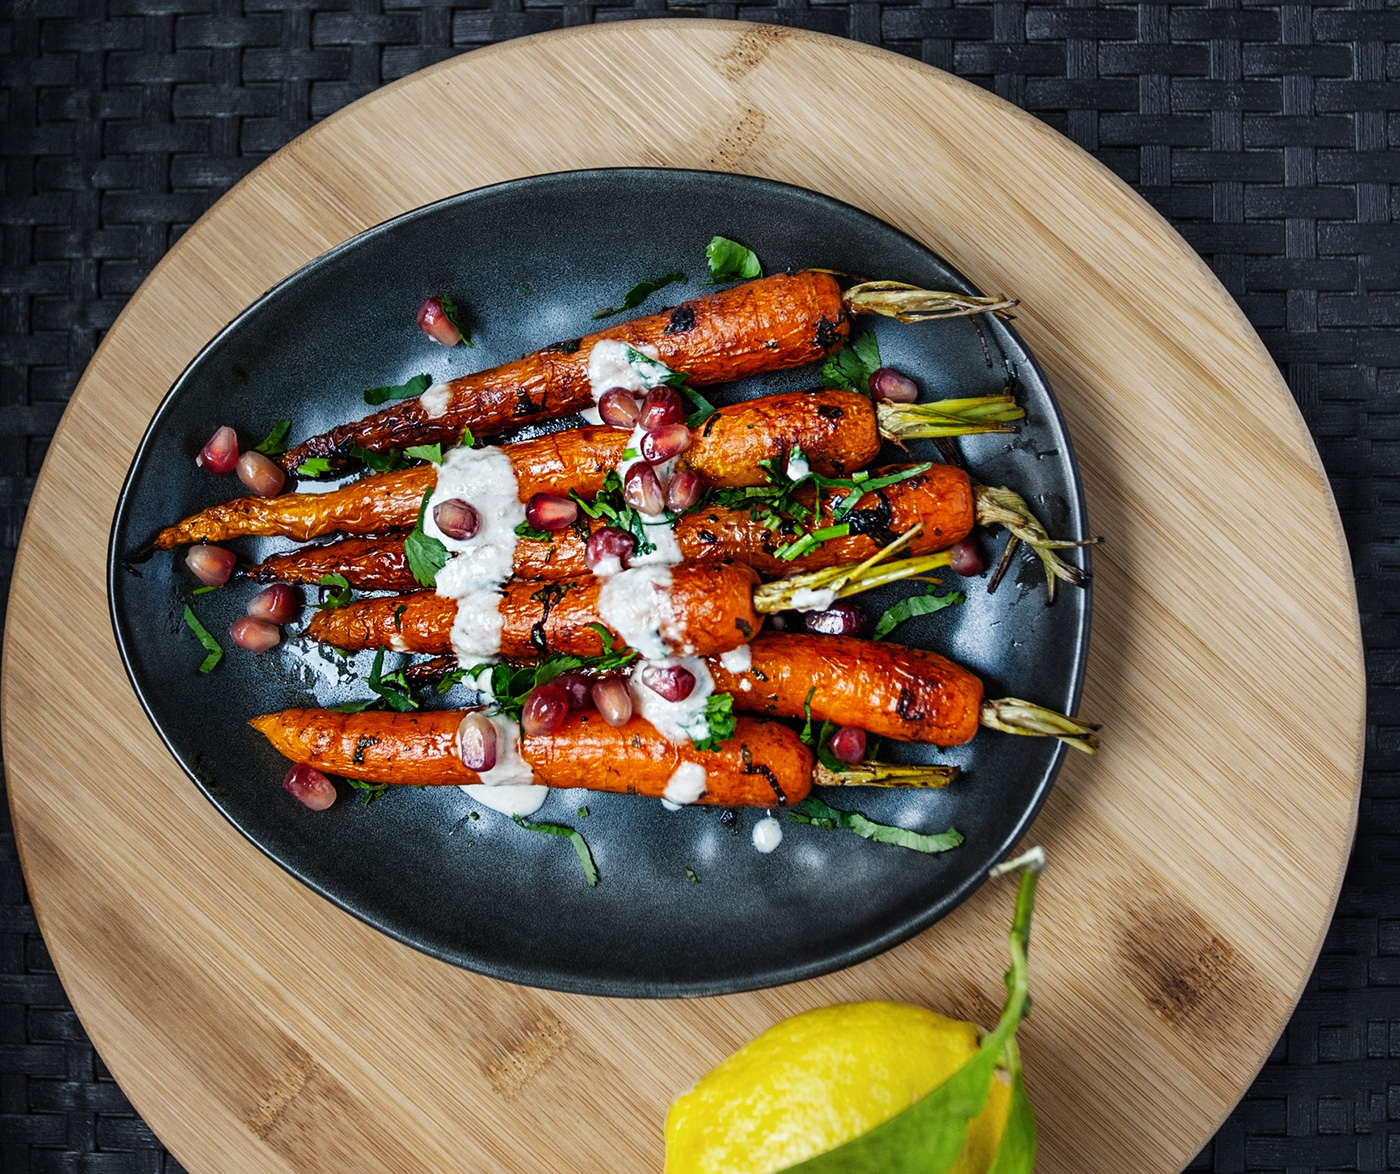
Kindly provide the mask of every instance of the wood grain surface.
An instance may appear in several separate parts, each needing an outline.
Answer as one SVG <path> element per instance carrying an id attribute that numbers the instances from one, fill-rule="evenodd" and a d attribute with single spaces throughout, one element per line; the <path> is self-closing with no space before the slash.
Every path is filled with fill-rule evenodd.
<path id="1" fill-rule="evenodd" d="M 1056 388 L 1076 442 L 1098 550 L 1095 632 L 1083 709 L 1108 725 L 1100 757 L 1072 756 L 1032 834 L 1050 853 L 1031 954 L 1036 1005 L 1023 1044 L 1047 1172 L 1176 1171 L 1192 1158 L 1249 1083 L 1289 1016 L 1328 926 L 1354 830 L 1363 742 L 1364 680 L 1351 572 L 1329 489 L 1298 411 L 1258 338 L 1200 260 L 1141 200 L 1067 140 L 980 89 L 901 57 L 835 38 L 733 22 L 662 21 L 585 27 L 478 50 L 385 88 L 319 125 L 253 172 L 182 238 L 128 305 L 87 370 L 55 438 L 30 508 L 11 593 L 3 678 L 4 749 L 19 849 L 45 938 L 82 1021 L 134 1105 L 190 1171 L 658 1171 L 665 1105 L 725 1054 L 786 1014 L 839 1000 L 904 999 L 988 1023 L 999 1005 L 1011 887 L 992 884 L 924 935 L 839 975 L 765 992 L 685 1002 L 616 1002 L 512 987 L 443 965 L 379 935 L 297 884 L 237 834 L 175 766 L 141 712 L 117 659 L 106 610 L 103 564 L 115 499 L 133 450 L 164 391 L 203 344 L 257 295 L 329 246 L 404 210 L 476 186 L 530 174 L 618 164 L 733 170 L 803 185 L 860 206 L 927 243 L 983 286 L 1022 297 L 1017 324 Z"/>

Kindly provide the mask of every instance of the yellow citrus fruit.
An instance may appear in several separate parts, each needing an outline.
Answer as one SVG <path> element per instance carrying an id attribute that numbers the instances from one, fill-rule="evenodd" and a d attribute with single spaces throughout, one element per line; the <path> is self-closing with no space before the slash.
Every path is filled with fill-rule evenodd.
<path id="1" fill-rule="evenodd" d="M 979 1043 L 979 1028 L 912 1005 L 872 1001 L 819 1008 L 780 1022 L 718 1065 L 671 1105 L 666 1122 L 666 1174 L 771 1174 L 842 1144 L 894 1116 L 947 1079 L 973 1055 Z M 1009 1085 L 997 1075 L 993 1077 L 986 1106 L 969 1125 L 964 1148 L 948 1174 L 982 1174 L 989 1168 L 1005 1126 L 1010 1096 Z"/>

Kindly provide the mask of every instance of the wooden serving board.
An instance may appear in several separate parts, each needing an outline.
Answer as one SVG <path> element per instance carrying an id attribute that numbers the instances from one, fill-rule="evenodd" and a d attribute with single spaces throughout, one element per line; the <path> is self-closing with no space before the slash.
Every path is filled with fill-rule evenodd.
<path id="1" fill-rule="evenodd" d="M 90 366 L 55 437 L 30 509 L 11 594 L 4 667 L 4 748 L 21 857 L 46 940 L 83 1023 L 134 1105 L 191 1171 L 658 1171 L 666 1103 L 724 1055 L 783 1016 L 837 1000 L 904 999 L 988 1023 L 999 1006 L 1011 886 L 990 884 L 942 923 L 873 961 L 822 979 L 752 994 L 692 1001 L 620 1002 L 516 988 L 443 965 L 381 936 L 300 886 L 237 834 L 177 768 L 141 712 L 115 655 L 103 571 L 114 502 L 133 450 L 164 391 L 204 343 L 256 296 L 323 250 L 392 215 L 461 190 L 529 174 L 618 164 L 734 170 L 810 187 L 864 208 L 927 243 L 981 285 L 1022 297 L 1017 324 L 1056 387 L 1077 443 L 1093 527 L 1110 541 L 1095 554 L 1097 616 L 1082 711 L 1107 723 L 1099 758 L 1072 756 L 1032 835 L 1050 852 L 1032 951 L 1035 1006 L 1023 1043 L 1047 1171 L 1176 1171 L 1195 1154 L 1250 1082 L 1293 1009 L 1332 914 L 1357 815 L 1364 709 L 1361 645 L 1350 569 L 1331 494 L 1298 411 L 1258 338 L 1204 265 L 1153 211 L 1090 157 L 1030 117 L 971 85 L 893 54 L 822 36 L 732 22 L 656 21 L 574 29 L 472 52 L 379 91 L 306 133 L 243 181 L 182 238 L 128 305 Z"/>

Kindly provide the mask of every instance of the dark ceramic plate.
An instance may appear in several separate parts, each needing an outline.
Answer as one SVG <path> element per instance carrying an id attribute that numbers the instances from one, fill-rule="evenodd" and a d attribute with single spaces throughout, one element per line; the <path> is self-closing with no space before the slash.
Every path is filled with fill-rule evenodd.
<path id="1" fill-rule="evenodd" d="M 141 702 L 176 759 L 234 826 L 293 875 L 366 922 L 428 954 L 506 980 L 591 994 L 658 997 L 728 993 L 798 980 L 865 960 L 928 926 L 963 900 L 1024 832 L 1047 794 L 1064 749 L 1056 742 L 984 732 L 968 746 L 939 756 L 926 747 L 884 745 L 884 758 L 957 761 L 966 772 L 947 792 L 841 791 L 830 803 L 921 831 L 958 827 L 967 842 L 935 857 L 785 820 L 781 848 L 761 856 L 749 838 L 760 811 L 743 811 L 727 827 L 716 809 L 663 810 L 657 801 L 579 791 L 555 792 L 535 818 L 577 825 L 590 844 L 603 880 L 588 889 L 568 841 L 522 830 L 508 818 L 477 807 L 457 787 L 393 792 L 366 807 L 347 787 L 329 812 L 309 812 L 279 787 L 288 764 L 244 723 L 256 713 L 365 696 L 363 654 L 350 674 L 328 654 L 295 639 L 260 657 L 231 648 L 225 635 L 254 589 L 245 582 L 194 599 L 180 559 L 167 553 L 139 562 L 138 553 L 160 527 L 241 491 L 235 479 L 202 473 L 192 459 L 217 426 L 231 423 L 247 445 L 290 416 L 293 441 L 367 412 L 360 392 L 426 372 L 443 380 L 597 328 L 590 316 L 640 279 L 681 269 L 691 281 L 651 298 L 638 313 L 705 292 L 705 245 L 718 233 L 753 246 L 769 272 L 808 265 L 973 292 L 964 278 L 914 240 L 856 209 L 794 187 L 732 175 L 660 170 L 610 170 L 535 177 L 463 194 L 380 225 L 315 260 L 253 304 L 200 353 L 162 402 L 135 457 L 114 518 L 109 574 L 112 616 L 120 651 Z M 1020 435 L 967 438 L 960 445 L 978 479 L 1019 488 L 1055 534 L 1083 538 L 1087 524 L 1069 439 L 1045 379 L 1010 326 L 987 318 L 908 325 L 873 322 L 886 362 L 915 375 L 932 394 L 994 394 L 1013 378 L 1029 415 Z M 1089 621 L 1089 593 L 1069 589 L 1048 609 L 1038 563 L 1020 555 L 997 594 L 971 581 L 966 604 L 905 624 L 898 638 L 948 654 L 984 675 L 990 695 L 1018 695 L 1061 710 L 1073 710 L 1080 692 Z M 412 316 L 424 296 L 448 291 L 468 307 L 476 349 L 443 350 L 416 330 Z M 747 380 L 707 394 L 721 402 L 819 384 L 812 367 Z M 195 671 L 205 654 L 181 619 L 189 602 L 229 653 L 208 676 Z M 286 542 L 244 539 L 239 552 L 257 558 Z M 909 589 L 894 588 L 868 602 L 874 616 Z M 469 703 L 465 694 L 427 704 Z"/>

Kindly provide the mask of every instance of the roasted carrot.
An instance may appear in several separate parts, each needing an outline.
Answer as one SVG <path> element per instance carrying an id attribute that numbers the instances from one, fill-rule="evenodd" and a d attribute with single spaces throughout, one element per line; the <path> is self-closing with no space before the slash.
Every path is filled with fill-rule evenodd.
<path id="1" fill-rule="evenodd" d="M 668 741 L 640 716 L 621 727 L 608 726 L 597 713 L 576 712 L 557 730 L 547 735 L 520 734 L 520 753 L 539 784 L 561 788 L 575 787 L 661 797 L 681 764 L 694 762 L 705 769 L 705 793 L 695 801 L 704 805 L 774 807 L 795 804 L 807 795 L 813 782 L 813 755 L 790 728 L 761 719 L 737 718 L 735 734 L 714 751 L 701 751 Z M 448 710 L 402 713 L 379 711 L 345 714 L 323 709 L 293 709 L 254 718 L 251 722 L 283 756 L 327 773 L 371 782 L 422 786 L 475 784 L 480 776 L 464 767 L 456 749 L 456 734 L 465 712 Z"/>
<path id="2" fill-rule="evenodd" d="M 400 401 L 355 423 L 338 426 L 289 450 L 281 460 L 290 471 L 314 456 L 344 463 L 352 446 L 378 451 L 421 444 L 457 442 L 467 427 L 478 435 L 495 435 L 511 427 L 573 413 L 593 403 L 587 367 L 593 345 L 606 339 L 655 348 L 660 361 L 673 370 L 685 372 L 696 385 L 733 381 L 755 374 L 794 367 L 822 358 L 842 345 L 850 329 L 838 282 L 830 274 L 806 271 L 793 274 L 777 274 L 686 302 L 670 310 L 622 323 L 584 337 L 557 343 L 512 362 L 448 382 L 442 412 L 431 416 L 423 397 Z"/>
<path id="3" fill-rule="evenodd" d="M 657 607 L 671 607 L 672 616 L 660 616 L 662 637 L 674 652 L 690 655 L 718 654 L 744 644 L 762 625 L 752 600 L 758 579 L 751 569 L 741 564 L 681 565 L 670 568 L 671 591 L 658 597 Z M 507 659 L 531 659 L 553 652 L 592 657 L 604 652 L 598 597 L 605 581 L 591 576 L 585 579 L 542 584 L 513 581 L 504 586 L 499 604 L 501 620 L 500 656 Z M 404 652 L 441 654 L 452 651 L 452 630 L 458 614 L 458 602 L 426 591 L 410 595 L 368 599 L 317 613 L 307 627 L 310 638 L 342 649 L 389 648 Z"/>

